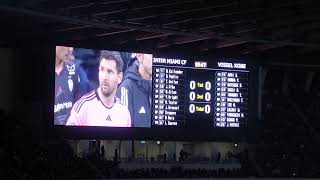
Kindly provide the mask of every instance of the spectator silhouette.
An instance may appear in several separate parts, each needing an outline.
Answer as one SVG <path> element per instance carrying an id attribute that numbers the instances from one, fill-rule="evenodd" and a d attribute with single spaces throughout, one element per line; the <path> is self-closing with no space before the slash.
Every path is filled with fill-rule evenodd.
<path id="1" fill-rule="evenodd" d="M 222 153 L 218 152 L 217 159 L 217 163 L 220 163 L 221 158 L 221 154 Z"/>
<path id="2" fill-rule="evenodd" d="M 118 162 L 118 153 L 117 149 L 115 149 L 114 156 L 114 162 Z"/>
<path id="3" fill-rule="evenodd" d="M 179 157 L 180 161 L 184 161 L 184 154 L 185 154 L 183 150 L 181 148 L 179 155 L 180 153 L 180 159 Z"/>
<path id="4" fill-rule="evenodd" d="M 101 156 L 103 160 L 105 157 L 105 149 L 103 144 L 101 147 Z"/>

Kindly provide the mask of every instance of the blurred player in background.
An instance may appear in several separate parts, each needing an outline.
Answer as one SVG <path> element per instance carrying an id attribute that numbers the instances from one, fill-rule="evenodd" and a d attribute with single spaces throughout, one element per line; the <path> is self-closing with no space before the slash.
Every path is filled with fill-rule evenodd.
<path id="1" fill-rule="evenodd" d="M 152 80 L 152 58 L 153 58 L 152 54 L 148 54 L 136 53 L 137 60 L 128 68 L 124 76 L 124 79 L 117 91 L 117 95 L 121 100 L 129 109 L 132 120 L 132 127 L 151 127 L 151 102 Z"/>
<path id="2" fill-rule="evenodd" d="M 75 55 L 76 51 L 80 51 L 84 49 L 75 48 L 69 60 L 74 62 L 78 68 L 79 79 L 80 83 L 79 88 L 79 97 L 80 97 L 94 89 L 91 85 L 86 72 L 82 67 L 83 59 L 82 60 L 80 56 L 80 58 Z M 89 51 L 89 49 L 85 49 L 88 51 Z"/>
<path id="3" fill-rule="evenodd" d="M 130 114 L 127 108 L 120 101 L 120 99 L 116 98 L 115 95 L 117 90 L 117 86 L 121 83 L 123 75 L 122 72 L 123 62 L 121 58 L 119 53 L 114 51 L 102 51 L 99 61 L 99 85 L 98 89 L 89 93 L 85 95 L 75 103 L 72 109 L 71 114 L 68 120 L 67 125 L 81 126 L 97 126 L 120 127 L 131 127 L 131 119 Z"/>
<path id="4" fill-rule="evenodd" d="M 79 95 L 79 80 L 78 69 L 75 63 L 69 60 L 72 58 L 73 47 L 56 46 L 55 69 L 55 93 L 54 116 L 54 125 L 65 125 L 70 113 L 73 104 L 77 99 Z"/>

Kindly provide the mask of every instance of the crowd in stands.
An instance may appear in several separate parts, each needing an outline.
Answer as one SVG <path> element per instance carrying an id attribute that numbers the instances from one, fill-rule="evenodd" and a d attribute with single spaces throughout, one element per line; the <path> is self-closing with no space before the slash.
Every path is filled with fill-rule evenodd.
<path id="1" fill-rule="evenodd" d="M 22 121 L 16 119 L 9 113 L 2 111 L 0 113 L 0 119 L 2 123 L 1 131 L 0 160 L 5 167 L 1 172 L 1 176 L 12 179 L 32 179 L 36 178 L 47 179 L 72 178 L 98 178 L 105 177 L 109 172 L 98 169 L 91 161 L 93 159 L 85 159 L 77 157 L 68 143 L 62 139 L 51 139 L 40 137 L 33 133 L 31 129 L 28 129 Z M 106 167 L 110 167 L 114 164 L 106 162 Z"/>
<path id="2" fill-rule="evenodd" d="M 218 177 L 222 178 L 241 177 L 248 177 L 246 176 L 248 175 L 243 173 L 246 172 L 241 169 L 231 169 L 233 170 L 228 169 L 226 170 L 222 168 L 218 170 L 212 169 L 214 170 L 200 169 L 183 169 L 180 167 L 175 167 L 177 168 L 172 168 L 169 170 L 162 168 L 153 168 L 129 170 L 122 169 L 117 172 L 117 177 L 120 178 L 211 178 Z"/>
<path id="3" fill-rule="evenodd" d="M 179 167 L 172 168 L 168 170 L 160 168 L 148 169 L 139 169 L 130 171 L 119 168 L 117 158 L 114 158 L 113 161 L 107 160 L 103 158 L 99 151 L 90 153 L 83 157 L 77 157 L 68 143 L 68 142 L 62 139 L 58 138 L 53 139 L 41 137 L 34 133 L 22 121 L 15 118 L 6 112 L 2 111 L 1 110 L 0 117 L 1 122 L 4 122 L 1 131 L 0 160 L 7 166 L 2 173 L 3 177 L 15 179 L 32 179 L 36 178 L 47 179 L 73 178 L 77 179 L 84 178 L 127 178 L 134 177 L 138 178 L 145 177 L 153 178 L 188 177 L 246 177 L 246 170 L 242 168 L 229 170 L 221 169 L 217 170 L 195 169 L 183 169 Z"/>

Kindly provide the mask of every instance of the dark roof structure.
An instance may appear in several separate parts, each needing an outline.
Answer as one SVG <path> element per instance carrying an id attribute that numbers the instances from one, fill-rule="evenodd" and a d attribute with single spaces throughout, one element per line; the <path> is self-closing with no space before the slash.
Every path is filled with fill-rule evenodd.
<path id="1" fill-rule="evenodd" d="M 32 0 L 26 1 L 20 0 L 10 1 L 1 1 L 0 8 L 0 21 L 2 25 L 0 32 L 2 37 L 0 43 L 5 44 L 9 42 L 14 38 L 27 37 L 32 38 L 38 36 L 54 38 L 57 43 L 64 44 L 96 44 L 106 44 L 121 48 L 130 47 L 147 48 L 153 50 L 163 50 L 174 49 L 188 52 L 193 51 L 203 53 L 218 53 L 259 55 L 260 59 L 269 59 L 282 61 L 299 62 L 301 57 L 312 56 L 319 53 L 320 45 L 320 7 L 315 5 L 317 1 L 313 0 L 279 0 L 275 1 L 261 0 L 178 0 L 115 0 L 111 1 L 101 0 L 70 0 L 66 1 L 40 0 Z"/>

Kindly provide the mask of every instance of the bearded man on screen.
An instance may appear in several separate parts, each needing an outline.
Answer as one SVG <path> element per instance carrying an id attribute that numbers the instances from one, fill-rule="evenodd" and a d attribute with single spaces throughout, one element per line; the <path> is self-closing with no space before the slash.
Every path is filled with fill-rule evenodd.
<path id="1" fill-rule="evenodd" d="M 123 75 L 122 70 L 123 62 L 119 53 L 114 51 L 102 51 L 99 60 L 99 88 L 85 95 L 76 102 L 71 110 L 71 114 L 67 122 L 67 125 L 74 126 L 95 126 L 118 127 L 131 127 L 131 119 L 129 111 L 127 107 L 123 105 L 121 101 L 115 95 L 117 90 L 117 86 L 121 83 Z"/>

